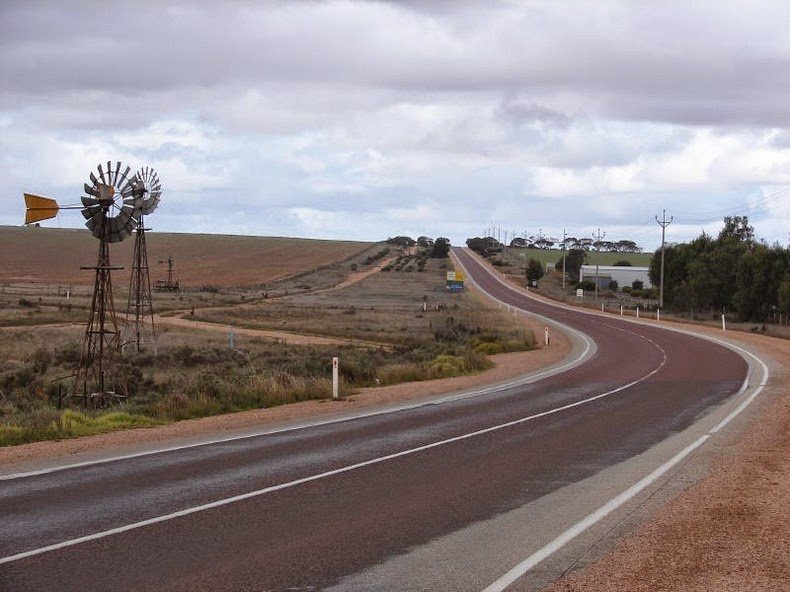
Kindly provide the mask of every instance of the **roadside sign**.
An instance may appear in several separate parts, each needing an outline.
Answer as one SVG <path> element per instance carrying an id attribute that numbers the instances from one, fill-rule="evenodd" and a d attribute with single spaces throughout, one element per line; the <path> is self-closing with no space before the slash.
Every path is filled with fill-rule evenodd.
<path id="1" fill-rule="evenodd" d="M 446 275 L 446 287 L 447 291 L 454 292 L 458 292 L 463 291 L 464 287 L 465 274 L 460 271 L 448 271 Z"/>

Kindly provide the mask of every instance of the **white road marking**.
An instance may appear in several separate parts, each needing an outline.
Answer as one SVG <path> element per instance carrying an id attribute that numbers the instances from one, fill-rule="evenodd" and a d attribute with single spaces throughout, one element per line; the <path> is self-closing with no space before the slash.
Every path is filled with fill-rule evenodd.
<path id="1" fill-rule="evenodd" d="M 0 564 L 10 563 L 34 556 L 122 533 L 245 500 L 326 478 L 442 446 L 501 430 L 584 405 L 621 392 L 655 375 L 666 363 L 666 353 L 664 359 L 658 366 L 640 378 L 612 390 L 572 403 L 553 408 L 542 412 L 493 426 L 380 457 L 276 485 L 181 510 L 171 513 L 53 544 L 0 558 Z M 653 344 L 662 351 L 659 345 Z"/>
<path id="2" fill-rule="evenodd" d="M 501 592 L 524 575 L 535 566 L 550 556 L 576 537 L 631 499 L 658 479 L 674 466 L 709 439 L 711 435 L 707 434 L 698 439 L 651 473 L 565 531 L 552 541 L 525 559 L 483 590 L 483 592 Z"/>
<path id="3" fill-rule="evenodd" d="M 711 341 L 735 351 L 743 357 L 752 359 L 762 368 L 762 379 L 753 392 L 717 425 L 648 475 L 621 493 L 562 533 L 552 541 L 526 558 L 482 591 L 484 592 L 501 592 L 537 565 L 560 549 L 583 532 L 604 518 L 652 484 L 668 471 L 696 450 L 716 433 L 728 424 L 753 402 L 768 383 L 770 375 L 768 367 L 762 359 L 745 349 L 731 343 L 706 335 L 662 325 L 659 329 L 681 333 L 694 337 Z M 734 398 L 747 392 L 751 371 Z M 604 316 L 599 313 L 571 308 L 576 312 L 598 316 Z M 489 274 L 503 285 L 518 293 L 496 276 Z M 650 324 L 632 319 L 621 319 L 626 321 L 645 325 Z M 544 303 L 550 306 L 564 307 L 550 303 Z"/>

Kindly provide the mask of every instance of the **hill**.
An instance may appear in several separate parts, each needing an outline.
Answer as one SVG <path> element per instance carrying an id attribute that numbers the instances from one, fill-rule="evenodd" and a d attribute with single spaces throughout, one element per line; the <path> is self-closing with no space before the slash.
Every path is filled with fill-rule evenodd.
<path id="1" fill-rule="evenodd" d="M 173 257 L 176 276 L 183 286 L 210 285 L 220 287 L 262 284 L 349 258 L 371 247 L 372 243 L 352 241 L 337 241 L 288 238 L 152 232 L 146 234 L 151 281 L 166 277 L 168 257 Z M 0 269 L 0 283 L 34 283 L 91 285 L 94 279 L 93 272 L 80 270 L 80 266 L 96 265 L 98 242 L 87 230 L 0 226 L 0 251 L 2 258 Z M 118 273 L 116 282 L 122 285 L 128 282 L 134 239 L 130 238 L 123 242 L 111 245 L 111 262 L 126 268 Z"/>

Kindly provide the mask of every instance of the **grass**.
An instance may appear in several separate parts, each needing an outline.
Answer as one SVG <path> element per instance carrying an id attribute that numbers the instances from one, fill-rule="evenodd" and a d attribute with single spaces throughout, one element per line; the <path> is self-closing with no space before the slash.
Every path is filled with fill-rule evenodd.
<path id="1" fill-rule="evenodd" d="M 398 252 L 386 253 L 381 245 L 374 245 L 347 260 L 303 273 L 269 286 L 274 297 L 253 299 L 228 291 L 156 295 L 157 308 L 179 309 L 190 317 L 228 324 L 378 342 L 387 347 L 289 345 L 258 337 L 235 334 L 234 349 L 229 348 L 227 333 L 158 325 L 157 353 L 129 354 L 120 360 L 121 371 L 129 377 L 130 397 L 107 414 L 108 410 L 58 409 L 59 387 L 71 387 L 70 375 L 78 364 L 85 310 L 80 304 L 87 298 L 88 290 L 73 292 L 68 311 L 57 293 L 9 290 L 0 297 L 8 306 L 0 317 L 0 445 L 68 437 L 302 401 L 331 397 L 331 357 L 340 356 L 341 394 L 346 396 L 363 387 L 456 376 L 480 372 L 492 366 L 487 355 L 534 348 L 534 335 L 513 318 L 496 309 L 487 308 L 470 294 L 449 294 L 443 290 L 448 261 L 401 253 L 399 265 L 338 290 L 315 292 L 315 286 L 337 285 L 352 272 L 368 269 Z M 59 326 L 45 324 L 59 321 L 67 324 Z M 66 405 L 77 403 L 65 398 Z"/>
<path id="2" fill-rule="evenodd" d="M 544 265 L 553 265 L 562 259 L 563 251 L 555 250 L 531 249 L 507 249 L 507 261 L 518 268 L 524 269 L 526 259 L 531 258 L 539 261 Z M 628 253 L 588 252 L 585 264 L 612 265 L 621 260 L 629 261 L 634 266 L 648 267 L 654 253 Z M 494 259 L 504 259 L 501 255 Z"/>
<path id="3" fill-rule="evenodd" d="M 72 410 L 58 411 L 51 409 L 42 409 L 19 417 L 14 420 L 0 423 L 0 446 L 8 446 L 45 440 L 68 438 L 105 433 L 118 430 L 159 425 L 163 422 L 147 416 L 120 411 L 113 411 L 92 415 Z"/>

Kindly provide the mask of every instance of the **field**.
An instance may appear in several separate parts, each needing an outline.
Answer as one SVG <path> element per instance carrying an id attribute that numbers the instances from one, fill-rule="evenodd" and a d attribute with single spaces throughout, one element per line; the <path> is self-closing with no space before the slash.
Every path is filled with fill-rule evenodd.
<path id="1" fill-rule="evenodd" d="M 341 394 L 348 395 L 358 388 L 476 373 L 491 366 L 486 355 L 534 348 L 534 336 L 516 319 L 483 304 L 470 294 L 450 294 L 443 291 L 449 260 L 429 259 L 426 253 L 378 244 L 340 243 L 335 261 L 326 262 L 328 247 L 316 258 L 290 259 L 282 279 L 255 286 L 210 287 L 215 276 L 194 276 L 200 287 L 173 293 L 153 293 L 157 314 L 157 350 L 125 355 L 117 361 L 116 372 L 129 386 L 129 398 L 109 408 L 84 410 L 69 396 L 89 306 L 90 286 L 75 286 L 69 297 L 54 284 L 8 284 L 0 296 L 0 445 L 93 433 L 330 396 L 331 357 L 341 357 Z M 249 260 L 229 258 L 226 278 L 243 281 Z M 124 310 L 125 287 L 116 285 L 116 309 Z M 193 249 L 204 251 L 202 238 L 191 237 Z M 19 252 L 10 257 L 35 270 Z M 273 246 L 288 239 L 272 239 Z"/>
<path id="2" fill-rule="evenodd" d="M 331 241 L 303 239 L 147 232 L 146 238 L 151 278 L 152 283 L 166 277 L 168 256 L 174 259 L 175 274 L 182 285 L 189 287 L 210 286 L 218 287 L 261 286 L 299 272 L 303 272 L 354 256 L 370 248 L 372 243 L 349 241 Z M 96 265 L 98 241 L 86 230 L 0 226 L 0 250 L 3 254 L 3 264 L 0 268 L 0 284 L 34 283 L 38 284 L 92 286 L 93 273 L 80 270 L 80 266 Z M 111 247 L 111 263 L 127 267 L 115 274 L 117 286 L 127 286 L 134 240 L 130 238 Z"/>
<path id="3" fill-rule="evenodd" d="M 612 265 L 621 260 L 629 261 L 634 266 L 649 266 L 654 253 L 622 253 L 596 252 L 592 251 L 587 253 L 585 264 Z M 562 259 L 563 251 L 557 250 L 531 249 L 507 249 L 507 259 L 515 264 L 520 261 L 520 267 L 523 269 L 526 259 L 531 258 L 539 261 L 544 265 L 549 264 L 553 265 Z"/>

